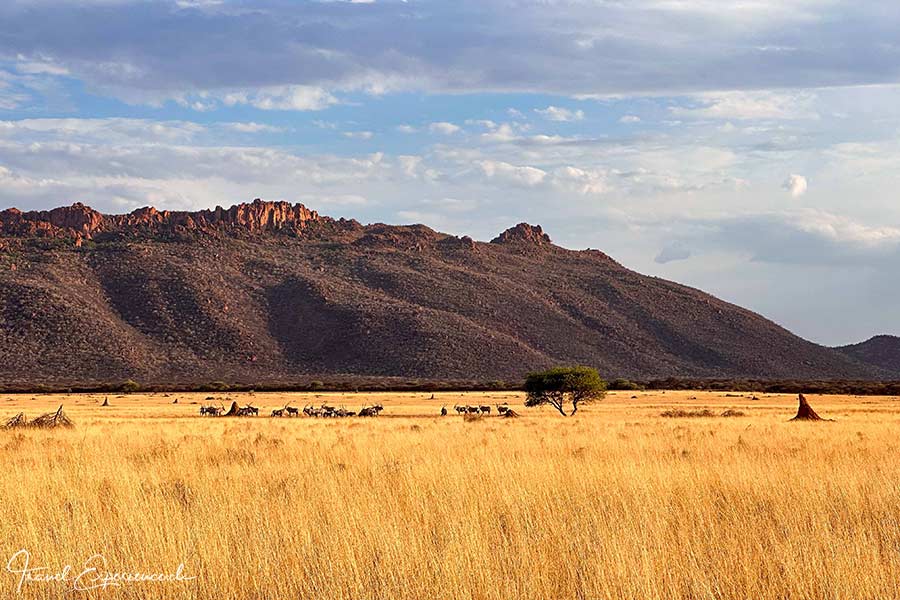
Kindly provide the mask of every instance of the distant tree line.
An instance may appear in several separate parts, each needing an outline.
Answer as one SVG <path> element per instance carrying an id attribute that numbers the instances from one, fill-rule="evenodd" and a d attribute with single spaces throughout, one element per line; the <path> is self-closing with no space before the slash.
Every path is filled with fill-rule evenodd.
<path id="1" fill-rule="evenodd" d="M 414 391 L 429 392 L 452 391 L 526 391 L 525 381 L 426 380 L 422 379 L 355 377 L 330 378 L 323 376 L 317 379 L 290 381 L 235 382 L 213 381 L 203 383 L 174 381 L 169 383 L 143 382 L 133 380 L 119 381 L 67 382 L 63 381 L 32 383 L 19 381 L 0 385 L 0 393 L 29 393 L 90 392 L 94 393 L 195 391 L 208 392 L 275 391 L 279 392 L 300 391 L 357 391 L 364 392 L 387 391 Z M 900 396 L 900 381 L 806 380 L 789 380 L 672 378 L 641 381 L 616 378 L 607 383 L 606 390 L 693 390 L 759 392 L 764 393 L 792 393 L 873 395 Z"/>

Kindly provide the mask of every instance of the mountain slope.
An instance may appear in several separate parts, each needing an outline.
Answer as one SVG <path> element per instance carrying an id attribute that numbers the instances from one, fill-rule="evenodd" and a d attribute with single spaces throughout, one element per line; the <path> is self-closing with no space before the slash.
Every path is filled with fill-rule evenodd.
<path id="1" fill-rule="evenodd" d="M 900 337 L 888 335 L 878 335 L 860 343 L 838 347 L 834 349 L 860 362 L 894 372 L 900 372 Z"/>
<path id="2" fill-rule="evenodd" d="M 886 378 L 889 371 L 802 339 L 758 315 L 694 289 L 630 271 L 599 251 L 570 251 L 553 245 L 540 228 L 519 224 L 488 244 L 438 233 L 423 226 L 362 225 L 323 217 L 296 204 L 257 202 L 225 209 L 180 214 L 141 209 L 129 215 L 105 216 L 81 205 L 38 213 L 0 211 L 0 382 L 74 382 L 136 379 L 143 382 L 288 381 L 328 374 L 454 379 L 519 379 L 529 370 L 566 362 L 593 365 L 610 377 Z"/>

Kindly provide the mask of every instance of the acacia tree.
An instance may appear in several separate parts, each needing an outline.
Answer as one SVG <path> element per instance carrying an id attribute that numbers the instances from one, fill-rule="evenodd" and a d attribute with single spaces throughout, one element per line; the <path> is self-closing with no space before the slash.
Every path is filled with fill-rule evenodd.
<path id="1" fill-rule="evenodd" d="M 548 404 L 554 407 L 564 416 L 573 415 L 577 412 L 579 404 L 601 399 L 605 396 L 607 385 L 594 368 L 579 366 L 577 367 L 557 367 L 544 371 L 527 374 L 525 385 L 526 395 L 525 406 L 532 407 Z M 571 414 L 567 415 L 565 411 L 565 405 L 568 401 L 572 406 Z"/>

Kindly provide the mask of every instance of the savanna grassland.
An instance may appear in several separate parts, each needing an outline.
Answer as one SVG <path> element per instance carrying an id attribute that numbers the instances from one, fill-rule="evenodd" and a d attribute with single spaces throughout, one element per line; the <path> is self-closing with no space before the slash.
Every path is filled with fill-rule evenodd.
<path id="1" fill-rule="evenodd" d="M 285 404 L 329 403 L 353 409 L 379 400 L 386 408 L 381 417 L 340 419 L 202 418 L 197 413 L 207 394 L 111 395 L 105 408 L 100 395 L 0 395 L 0 419 L 24 410 L 30 419 L 63 403 L 74 430 L 0 430 L 0 565 L 21 548 L 30 551 L 32 566 L 47 566 L 52 573 L 71 563 L 74 578 L 91 555 L 102 553 L 111 572 L 173 572 L 181 562 L 190 581 L 134 584 L 65 595 L 84 598 L 311 599 L 469 599 L 893 598 L 900 586 L 900 400 L 886 397 L 808 396 L 818 413 L 837 422 L 788 423 L 796 408 L 795 396 L 681 392 L 619 392 L 567 419 L 546 408 L 525 409 L 520 394 L 359 394 L 231 394 L 241 404 L 251 401 L 265 414 Z M 441 405 L 507 402 L 522 415 L 519 419 L 439 417 Z M 69 582 L 25 582 L 21 598 L 62 598 L 73 585 Z M 666 418 L 659 414 L 671 408 L 742 411 L 738 417 Z M 0 572 L 0 597 L 15 597 L 19 575 Z"/>

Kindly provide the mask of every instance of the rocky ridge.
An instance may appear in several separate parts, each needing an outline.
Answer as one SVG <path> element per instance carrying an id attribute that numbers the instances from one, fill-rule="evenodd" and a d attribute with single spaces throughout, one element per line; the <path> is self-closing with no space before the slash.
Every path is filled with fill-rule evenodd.
<path id="1" fill-rule="evenodd" d="M 251 234 L 279 232 L 300 233 L 314 224 L 335 222 L 300 204 L 292 204 L 282 201 L 274 202 L 257 199 L 252 202 L 234 205 L 227 209 L 220 207 L 192 212 L 184 211 L 160 211 L 152 207 L 144 207 L 124 215 L 105 215 L 81 203 L 45 211 L 23 212 L 14 208 L 0 211 L 0 236 L 90 239 L 101 233 L 135 234 L 140 233 L 160 234 L 165 233 L 214 233 L 241 230 Z"/>

